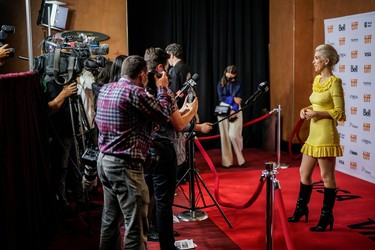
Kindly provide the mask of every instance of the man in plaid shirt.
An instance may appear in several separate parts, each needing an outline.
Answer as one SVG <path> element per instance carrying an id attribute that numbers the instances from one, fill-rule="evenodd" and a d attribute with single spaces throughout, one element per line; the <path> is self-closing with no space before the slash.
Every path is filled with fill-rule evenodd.
<path id="1" fill-rule="evenodd" d="M 157 89 L 156 98 L 146 93 L 145 89 L 148 79 L 147 64 L 141 56 L 129 56 L 122 65 L 121 79 L 117 82 L 107 84 L 102 87 L 97 102 L 97 112 L 95 120 L 99 131 L 98 143 L 100 152 L 97 162 L 98 174 L 103 186 L 104 200 L 101 229 L 100 244 L 100 249 L 121 249 L 121 242 L 118 220 L 122 215 L 125 221 L 124 249 L 147 249 L 147 233 L 148 229 L 147 212 L 149 201 L 149 194 L 143 173 L 143 167 L 151 141 L 152 121 L 168 123 L 171 112 L 171 98 L 167 93 L 168 79 L 165 74 L 159 79 L 155 78 Z"/>

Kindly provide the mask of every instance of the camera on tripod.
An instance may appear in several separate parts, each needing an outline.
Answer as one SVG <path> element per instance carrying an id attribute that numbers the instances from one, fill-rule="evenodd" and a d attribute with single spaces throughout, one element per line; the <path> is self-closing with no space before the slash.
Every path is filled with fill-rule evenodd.
<path id="1" fill-rule="evenodd" d="M 0 47 L 4 46 L 6 40 L 8 36 L 8 34 L 14 34 L 15 32 L 15 27 L 10 25 L 2 25 L 0 29 Z M 9 57 L 14 57 L 15 51 L 15 49 L 14 48 L 10 48 Z"/>
<path id="2" fill-rule="evenodd" d="M 73 80 L 86 68 L 91 71 L 95 71 L 100 67 L 105 67 L 106 59 L 101 55 L 105 55 L 109 53 L 109 49 L 108 45 L 100 45 L 97 43 L 92 43 L 92 40 L 83 34 L 76 36 L 68 36 L 60 39 L 58 36 L 51 36 L 46 38 L 43 42 L 43 50 L 44 54 L 35 58 L 34 59 L 34 71 L 43 76 L 51 76 L 58 84 L 63 85 L 69 83 Z M 97 57 L 93 57 L 94 54 Z"/>

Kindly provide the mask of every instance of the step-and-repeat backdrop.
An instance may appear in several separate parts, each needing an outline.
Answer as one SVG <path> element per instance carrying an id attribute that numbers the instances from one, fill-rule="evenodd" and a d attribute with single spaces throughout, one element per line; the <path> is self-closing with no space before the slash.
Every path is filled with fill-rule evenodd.
<path id="1" fill-rule="evenodd" d="M 375 78 L 375 12 L 359 14 L 324 20 L 325 30 L 325 43 L 330 44 L 336 48 L 340 56 L 340 60 L 333 73 L 342 79 L 345 97 L 345 106 L 347 117 L 347 121 L 343 123 L 339 123 L 338 128 L 341 140 L 340 142 L 344 153 L 343 157 L 337 157 L 337 170 L 370 182 L 375 184 Z"/>

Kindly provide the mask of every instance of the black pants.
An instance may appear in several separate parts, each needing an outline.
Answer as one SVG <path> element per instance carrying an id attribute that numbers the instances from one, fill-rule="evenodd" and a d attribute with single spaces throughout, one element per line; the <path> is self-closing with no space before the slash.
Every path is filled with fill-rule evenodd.
<path id="1" fill-rule="evenodd" d="M 149 188 L 150 197 L 155 196 L 155 221 L 152 222 L 156 224 L 159 234 L 159 239 L 160 249 L 163 250 L 174 249 L 174 244 L 175 240 L 173 234 L 173 212 L 172 208 L 174 200 L 176 182 L 177 168 L 176 153 L 173 144 L 167 140 L 165 141 L 160 141 L 154 142 L 154 146 L 153 148 L 158 155 L 158 160 L 151 164 L 150 168 L 145 171 L 145 176 L 146 182 Z"/>

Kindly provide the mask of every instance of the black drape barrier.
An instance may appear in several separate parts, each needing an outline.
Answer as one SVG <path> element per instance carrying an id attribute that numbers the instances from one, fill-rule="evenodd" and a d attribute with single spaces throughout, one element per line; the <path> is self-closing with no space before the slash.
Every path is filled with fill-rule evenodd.
<path id="1" fill-rule="evenodd" d="M 268 31 L 269 5 L 267 0 L 178 0 L 150 1 L 128 0 L 128 21 L 129 55 L 137 54 L 143 56 L 146 48 L 151 47 L 160 47 L 164 49 L 168 44 L 176 42 L 184 47 L 185 62 L 190 65 L 194 72 L 201 76 L 197 86 L 197 93 L 199 100 L 199 116 L 201 121 L 217 121 L 213 114 L 214 108 L 218 101 L 216 87 L 227 65 L 234 64 L 238 67 L 238 75 L 242 81 L 243 87 L 243 97 L 244 101 L 256 91 L 260 83 L 269 79 L 268 47 L 269 39 Z M 264 109 L 270 110 L 269 92 L 260 97 L 251 107 L 244 110 L 244 122 L 251 120 L 264 114 Z M 262 123 L 246 127 L 243 132 L 245 146 L 261 147 L 262 131 Z M 218 126 L 211 133 L 218 133 Z M 219 145 L 219 140 L 215 140 L 216 146 Z"/>
<path id="2" fill-rule="evenodd" d="M 44 249 L 48 237 L 57 227 L 57 215 L 49 182 L 49 162 L 48 145 L 46 104 L 42 98 L 42 90 L 39 77 L 32 72 L 19 73 L 0 75 L 0 183 L 0 200 L 1 232 L 0 245 L 6 249 L 21 249 L 26 245 L 28 249 Z"/>

